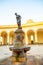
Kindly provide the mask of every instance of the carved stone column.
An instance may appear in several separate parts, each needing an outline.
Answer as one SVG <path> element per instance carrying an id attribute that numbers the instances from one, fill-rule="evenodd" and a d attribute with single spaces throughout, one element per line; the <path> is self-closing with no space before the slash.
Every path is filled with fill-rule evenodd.
<path id="1" fill-rule="evenodd" d="M 35 31 L 35 43 L 37 43 L 37 31 Z"/>
<path id="2" fill-rule="evenodd" d="M 9 39 L 9 35 L 8 33 L 7 39 L 7 43 L 10 44 Z"/>
<path id="3" fill-rule="evenodd" d="M 25 32 L 25 35 L 26 45 L 28 45 L 28 39 L 27 32 Z"/>

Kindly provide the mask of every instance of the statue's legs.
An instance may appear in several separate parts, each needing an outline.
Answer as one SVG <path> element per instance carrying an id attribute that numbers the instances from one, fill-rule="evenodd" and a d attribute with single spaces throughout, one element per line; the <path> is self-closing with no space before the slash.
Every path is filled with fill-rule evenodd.
<path id="1" fill-rule="evenodd" d="M 19 21 L 18 26 L 18 28 L 21 29 L 22 27 L 21 28 L 21 23 Z"/>

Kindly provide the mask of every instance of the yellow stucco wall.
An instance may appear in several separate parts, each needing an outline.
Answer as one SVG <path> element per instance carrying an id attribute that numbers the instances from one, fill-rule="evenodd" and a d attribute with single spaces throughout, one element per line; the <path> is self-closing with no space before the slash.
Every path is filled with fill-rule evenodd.
<path id="1" fill-rule="evenodd" d="M 43 45 L 43 21 L 41 22 L 36 22 L 38 23 L 33 22 L 31 19 L 29 20 L 24 24 L 22 24 L 22 27 L 25 35 L 25 39 L 23 40 L 25 40 L 24 44 L 37 44 L 35 43 L 41 44 L 42 43 Z M 14 33 L 17 28 L 17 25 L 2 25 L 4 26 L 0 26 L 0 45 L 2 45 L 6 44 L 4 45 L 9 44 L 14 44 L 14 41 L 15 33 Z"/>

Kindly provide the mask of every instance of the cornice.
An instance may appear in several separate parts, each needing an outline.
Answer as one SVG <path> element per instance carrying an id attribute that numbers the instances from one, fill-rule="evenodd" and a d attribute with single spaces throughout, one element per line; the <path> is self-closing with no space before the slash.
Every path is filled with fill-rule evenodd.
<path id="1" fill-rule="evenodd" d="M 31 23 L 25 24 L 27 23 L 23 24 L 22 25 L 23 28 L 30 27 L 38 26 L 42 26 L 43 24 L 43 22 L 38 22 L 36 23 L 37 22 Z M 0 25 L 0 29 L 6 29 L 17 28 L 17 24 L 13 25 Z"/>

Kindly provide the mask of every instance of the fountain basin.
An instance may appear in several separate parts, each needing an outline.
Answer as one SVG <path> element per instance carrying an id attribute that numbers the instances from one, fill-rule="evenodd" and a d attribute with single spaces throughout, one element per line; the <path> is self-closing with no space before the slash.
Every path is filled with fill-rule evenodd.
<path id="1" fill-rule="evenodd" d="M 9 48 L 11 52 L 12 51 L 15 53 L 20 54 L 23 50 L 24 52 L 25 53 L 30 50 L 30 47 L 25 47 L 17 48 L 11 47 Z"/>

